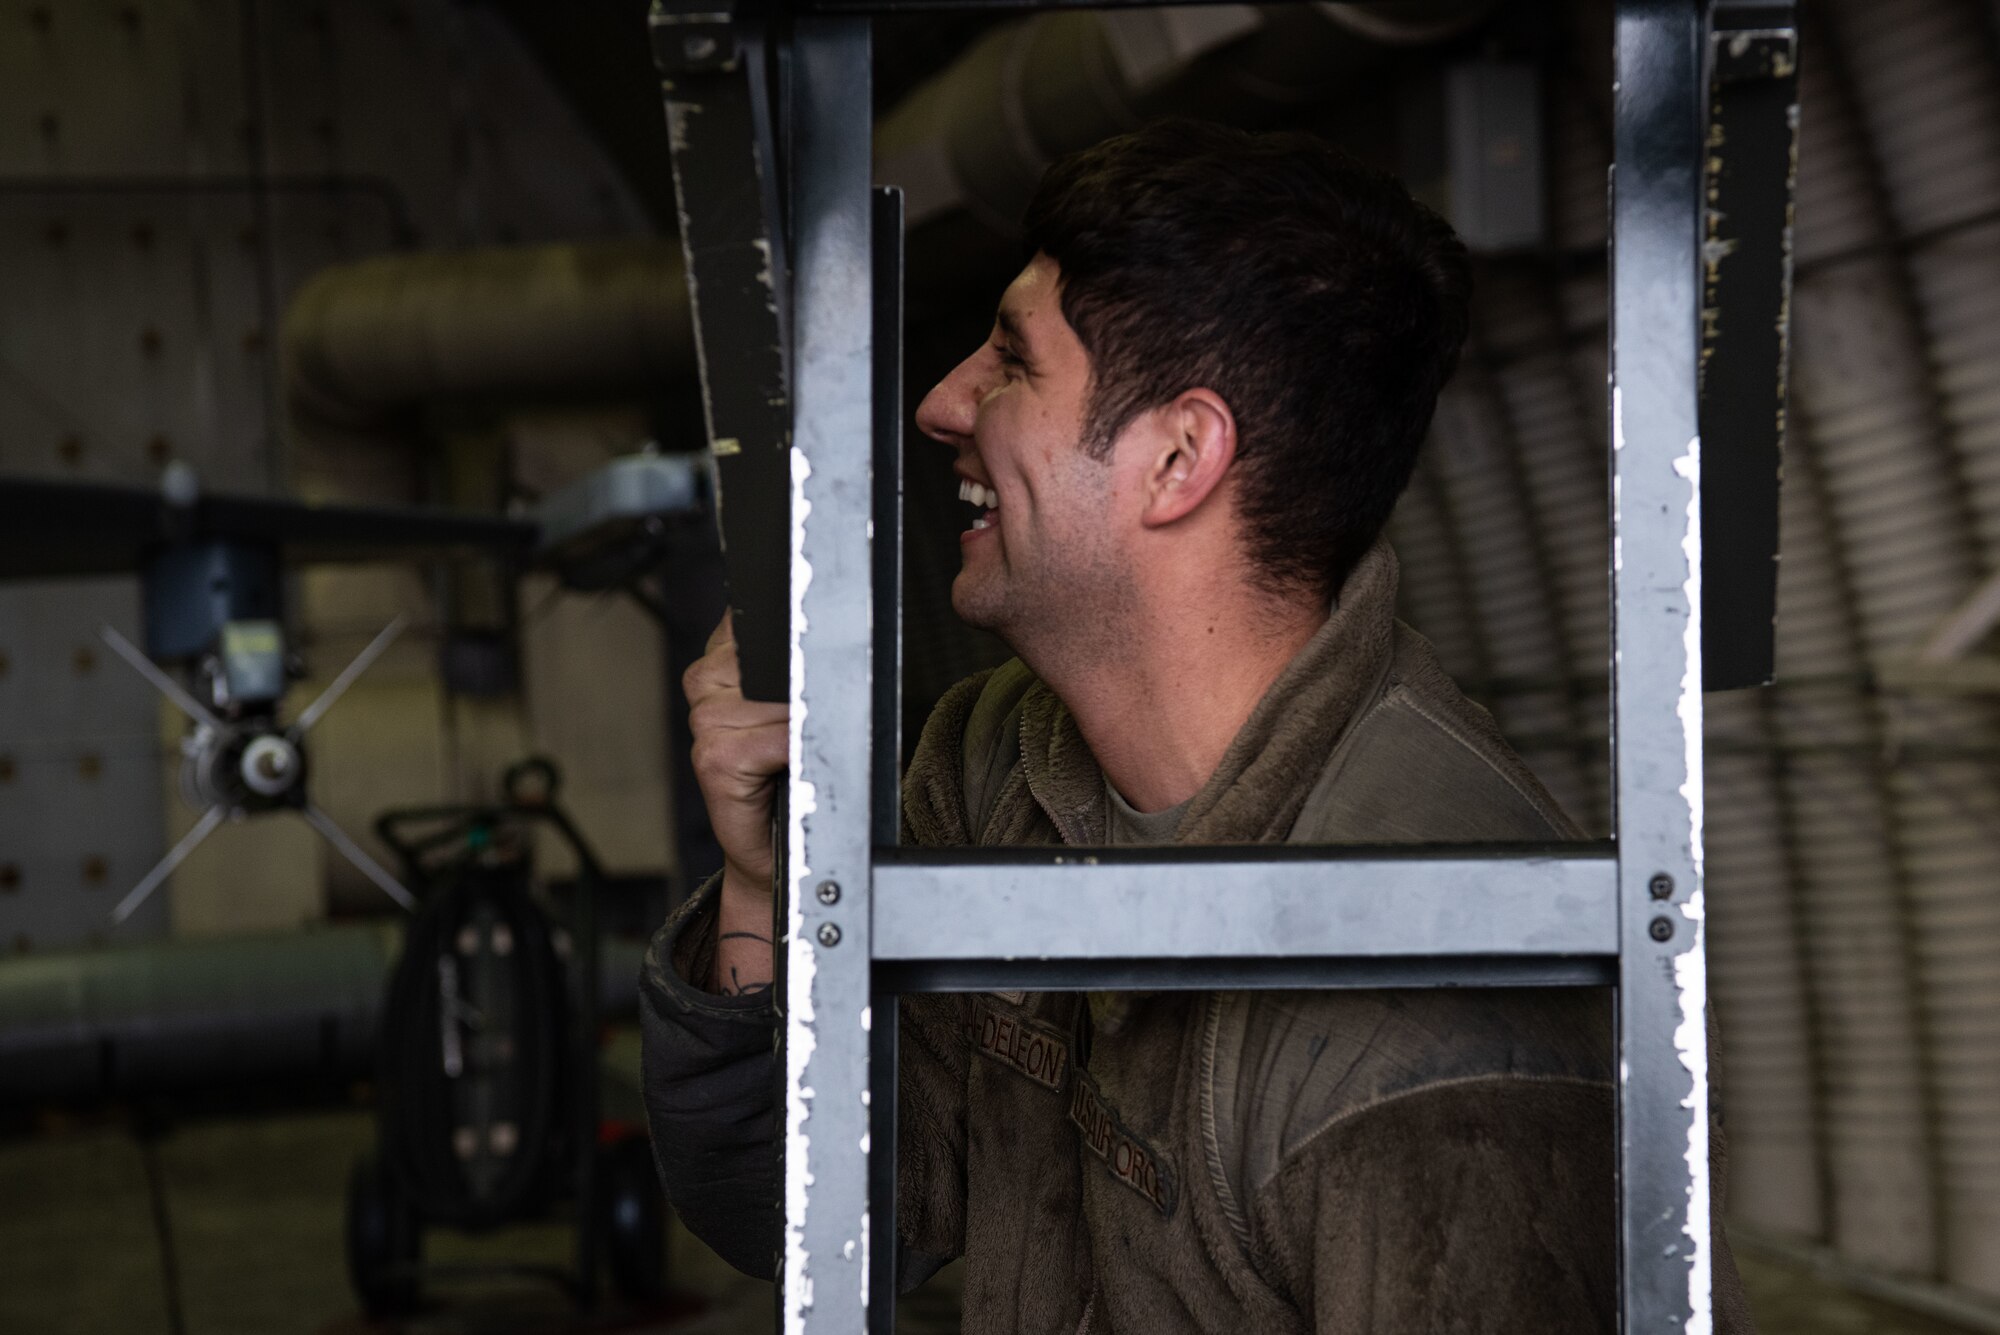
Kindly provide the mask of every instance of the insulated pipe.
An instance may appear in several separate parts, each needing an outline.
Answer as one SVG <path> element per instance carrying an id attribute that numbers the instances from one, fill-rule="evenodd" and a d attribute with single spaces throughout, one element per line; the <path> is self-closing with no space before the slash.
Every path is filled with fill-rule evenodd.
<path id="1" fill-rule="evenodd" d="M 693 375 L 694 357 L 680 250 L 675 241 L 647 239 L 386 256 L 320 271 L 303 286 L 289 308 L 282 331 L 286 380 L 295 405 L 318 420 L 365 427 L 421 403 L 467 399 L 640 398 Z"/>
<path id="2" fill-rule="evenodd" d="M 388 973 L 401 950 L 400 926 L 383 923 L 323 928 L 295 934 L 183 941 L 14 957 L 0 962 L 0 1107 L 49 1102 L 84 1102 L 231 1086 L 286 1087 L 305 1080 L 334 1085 L 369 1074 Z M 633 1013 L 642 945 L 607 939 L 601 955 L 600 1006 L 606 1018 Z"/>

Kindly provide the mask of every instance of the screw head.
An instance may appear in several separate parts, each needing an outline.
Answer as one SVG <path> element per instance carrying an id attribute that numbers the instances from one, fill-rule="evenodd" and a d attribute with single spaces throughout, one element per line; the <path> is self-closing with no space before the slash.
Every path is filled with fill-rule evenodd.
<path id="1" fill-rule="evenodd" d="M 836 882 L 829 880 L 820 883 L 816 889 L 816 895 L 820 903 L 831 906 L 839 902 L 841 895 L 841 890 Z"/>
<path id="2" fill-rule="evenodd" d="M 827 923 L 820 926 L 817 933 L 817 939 L 823 947 L 832 947 L 838 944 L 841 938 L 840 930 L 835 924 Z"/>
<path id="3" fill-rule="evenodd" d="M 1649 924 L 1649 933 L 1653 940 L 1660 942 L 1668 941 L 1674 935 L 1674 927 L 1671 921 L 1665 917 L 1657 917 Z"/>
<path id="4" fill-rule="evenodd" d="M 1649 890 L 1652 897 L 1657 900 L 1669 899 L 1673 892 L 1675 883 L 1671 876 L 1663 872 L 1652 876 L 1649 883 Z"/>

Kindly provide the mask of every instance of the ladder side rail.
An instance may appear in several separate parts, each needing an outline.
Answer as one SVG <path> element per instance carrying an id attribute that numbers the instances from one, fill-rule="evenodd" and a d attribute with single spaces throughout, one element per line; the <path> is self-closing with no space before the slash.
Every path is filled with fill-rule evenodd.
<path id="1" fill-rule="evenodd" d="M 1615 22 L 1612 314 L 1610 333 L 1613 574 L 1612 756 L 1621 906 L 1617 1034 L 1622 1327 L 1627 1333 L 1672 1331 L 1706 1335 L 1712 1330 L 1702 866 L 1702 784 L 1698 378 L 1704 15 L 1700 0 L 1619 0 Z"/>
<path id="2" fill-rule="evenodd" d="M 866 1328 L 871 1263 L 868 1210 L 871 1160 L 869 1096 L 871 927 L 872 591 L 870 470 L 874 428 L 870 64 L 868 20 L 798 16 L 789 37 L 788 163 L 793 225 L 793 447 L 790 457 L 790 771 L 786 825 L 788 909 L 783 952 L 785 1097 L 780 1111 L 784 1157 L 780 1316 L 785 1335 L 852 1335 Z"/>

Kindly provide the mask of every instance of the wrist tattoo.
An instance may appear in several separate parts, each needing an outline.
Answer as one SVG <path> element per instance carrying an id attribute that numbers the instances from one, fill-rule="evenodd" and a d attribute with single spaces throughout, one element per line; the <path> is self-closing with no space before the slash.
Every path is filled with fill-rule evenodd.
<path id="1" fill-rule="evenodd" d="M 773 985 L 771 980 L 748 982 L 741 981 L 738 969 L 732 965 L 729 970 L 729 982 L 722 987 L 721 996 L 755 996 L 768 993 Z"/>
<path id="2" fill-rule="evenodd" d="M 762 995 L 771 991 L 774 982 L 768 978 L 752 981 L 744 981 L 737 965 L 729 964 L 727 981 L 720 984 L 720 994 L 733 997 Z M 760 933 L 748 931 L 732 931 L 718 934 L 718 943 L 733 940 L 751 940 L 767 946 L 771 946 L 771 938 Z"/>

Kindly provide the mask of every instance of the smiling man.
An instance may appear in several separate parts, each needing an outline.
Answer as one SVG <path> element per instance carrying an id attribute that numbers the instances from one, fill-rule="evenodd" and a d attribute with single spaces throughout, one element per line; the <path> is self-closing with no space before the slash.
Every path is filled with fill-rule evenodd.
<path id="1" fill-rule="evenodd" d="M 1448 227 L 1393 182 L 1312 139 L 1170 121 L 1099 145 L 1050 169 L 1026 217 L 1029 263 L 1006 290 L 990 337 L 927 396 L 917 415 L 924 434 L 952 449 L 970 512 L 952 601 L 962 619 L 1001 635 L 1019 657 L 948 692 L 929 720 L 904 784 L 905 830 L 920 845 L 1462 842 L 1574 838 L 1572 824 L 1414 633 L 1395 621 L 1396 561 L 1380 537 L 1467 331 L 1467 260 Z M 906 1285 L 964 1255 L 964 1330 L 977 1333 L 1602 1332 L 1617 1326 L 1608 999 L 1592 991 L 935 995 L 904 1000 L 898 1214 Z M 728 865 L 660 930 L 643 976 L 647 1094 L 662 1177 L 684 1221 L 741 1269 L 773 1275 L 779 1230 L 772 1058 L 769 809 L 786 756 L 785 707 L 744 702 L 726 623 L 688 677 L 699 776 Z M 1715 1266 L 1720 1330 L 1749 1329 L 1726 1250 Z"/>

